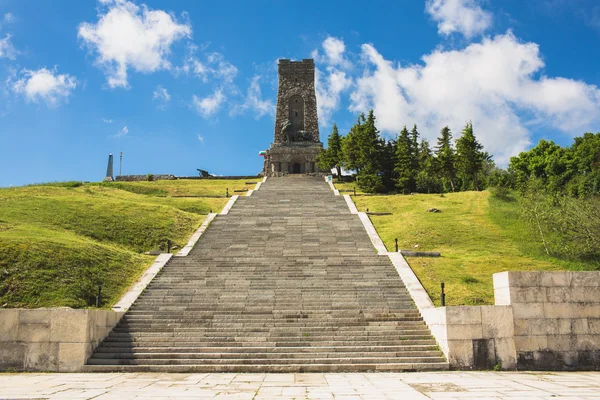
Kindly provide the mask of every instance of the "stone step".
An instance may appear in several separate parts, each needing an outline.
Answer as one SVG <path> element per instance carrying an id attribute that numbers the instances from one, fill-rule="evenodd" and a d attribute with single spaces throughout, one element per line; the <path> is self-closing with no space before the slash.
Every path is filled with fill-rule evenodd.
<path id="1" fill-rule="evenodd" d="M 305 354 L 320 353 L 324 354 L 339 353 L 373 354 L 378 353 L 392 354 L 410 352 L 429 352 L 434 351 L 439 352 L 438 345 L 396 345 L 394 346 L 349 346 L 321 347 L 317 346 L 303 347 L 262 347 L 258 346 L 254 347 L 244 348 L 242 354 L 249 354 L 256 353 L 277 355 L 281 353 L 290 354 Z M 131 347 L 121 346 L 107 346 L 98 347 L 96 353 L 127 354 L 134 353 L 138 354 L 149 353 L 166 353 L 165 346 L 151 347 L 147 347 L 136 345 Z M 210 354 L 215 353 L 219 354 L 236 353 L 241 353 L 240 347 L 205 347 L 189 346 L 183 347 L 179 346 L 169 347 L 169 353 L 195 353 Z"/>
<path id="2" fill-rule="evenodd" d="M 300 363 L 283 365 L 230 365 L 226 364 L 218 365 L 108 365 L 86 365 L 82 372 L 157 372 L 180 373 L 242 373 L 285 373 L 312 372 L 317 373 L 332 372 L 394 372 L 417 371 L 442 371 L 450 369 L 447 362 L 427 362 L 425 363 L 399 363 L 377 364 L 360 363 L 344 364 L 304 364 Z"/>
<path id="3" fill-rule="evenodd" d="M 173 257 L 157 275 L 89 360 L 85 371 L 220 372 L 336 372 L 447 370 L 448 365 L 404 285 L 387 257 L 378 256 L 359 218 L 350 213 L 343 197 L 334 195 L 321 178 L 268 179 L 251 197 L 239 197 L 227 216 L 220 215 L 210 225 L 187 257 Z"/>

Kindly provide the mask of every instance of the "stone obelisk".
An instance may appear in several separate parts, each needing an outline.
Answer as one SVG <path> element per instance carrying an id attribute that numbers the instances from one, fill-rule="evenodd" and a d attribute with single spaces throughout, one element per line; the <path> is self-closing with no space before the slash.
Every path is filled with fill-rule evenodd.
<path id="1" fill-rule="evenodd" d="M 109 156 L 107 169 L 106 176 L 103 181 L 107 182 L 111 182 L 114 181 L 113 174 L 113 156 L 112 152 Z"/>

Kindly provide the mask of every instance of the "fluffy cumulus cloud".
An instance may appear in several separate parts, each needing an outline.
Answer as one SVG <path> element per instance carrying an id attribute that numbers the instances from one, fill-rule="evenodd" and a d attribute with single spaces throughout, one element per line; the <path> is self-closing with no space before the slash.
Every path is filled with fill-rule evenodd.
<path id="1" fill-rule="evenodd" d="M 62 102 L 67 100 L 71 93 L 76 87 L 77 83 L 75 78 L 67 74 L 59 74 L 56 69 L 51 70 L 44 68 L 35 71 L 24 69 L 20 74 L 20 78 L 15 82 L 11 82 L 12 90 L 15 92 L 23 95 L 27 101 L 36 102 L 43 102 L 52 107 L 59 105 Z"/>
<path id="2" fill-rule="evenodd" d="M 122 0 L 101 0 L 103 11 L 99 14 L 97 23 L 82 23 L 78 28 L 78 36 L 97 58 L 96 63 L 106 72 L 109 87 L 128 87 L 128 69 L 145 73 L 149 73 L 159 70 L 172 68 L 168 58 L 172 43 L 191 35 L 191 27 L 185 23 L 179 23 L 176 18 L 162 10 L 153 10 L 143 4 L 139 6 L 131 2 Z"/>
<path id="3" fill-rule="evenodd" d="M 261 76 L 254 76 L 252 79 L 243 103 L 233 108 L 231 113 L 232 115 L 243 114 L 249 112 L 251 113 L 258 119 L 266 115 L 274 116 L 275 112 L 275 106 L 271 101 L 263 99 L 260 83 Z"/>
<path id="4" fill-rule="evenodd" d="M 463 34 L 465 37 L 470 38 L 482 33 L 492 25 L 492 14 L 482 9 L 476 0 L 426 0 L 426 11 L 438 25 L 438 33 L 447 36 L 455 32 Z"/>
<path id="5" fill-rule="evenodd" d="M 312 56 L 317 60 L 318 66 L 315 72 L 315 86 L 317 101 L 319 119 L 321 124 L 325 126 L 329 125 L 332 113 L 339 108 L 342 93 L 351 87 L 352 83 L 352 79 L 349 75 L 348 71 L 352 66 L 345 54 L 346 48 L 344 42 L 340 39 L 329 36 L 322 43 L 323 56 L 318 50 L 313 51 Z"/>
<path id="6" fill-rule="evenodd" d="M 374 108 L 380 130 L 395 134 L 405 124 L 417 123 L 428 138 L 433 139 L 441 127 L 448 125 L 458 135 L 466 121 L 473 120 L 476 133 L 488 151 L 494 154 L 497 162 L 505 164 L 509 157 L 525 149 L 530 143 L 528 130 L 541 124 L 556 128 L 568 134 L 578 134 L 600 122 L 600 90 L 596 86 L 565 78 L 536 77 L 544 67 L 537 43 L 521 43 L 511 32 L 470 45 L 462 50 L 443 51 L 438 50 L 422 57 L 422 64 L 403 66 L 384 58 L 373 45 L 365 44 L 361 48 L 366 67 L 364 75 L 357 79 L 355 88 L 351 94 L 351 111 L 359 112 Z"/>
<path id="7" fill-rule="evenodd" d="M 199 114 L 205 118 L 209 118 L 217 112 L 226 99 L 222 89 L 220 88 L 215 90 L 212 94 L 204 98 L 200 98 L 193 94 L 192 103 L 193 107 Z"/>

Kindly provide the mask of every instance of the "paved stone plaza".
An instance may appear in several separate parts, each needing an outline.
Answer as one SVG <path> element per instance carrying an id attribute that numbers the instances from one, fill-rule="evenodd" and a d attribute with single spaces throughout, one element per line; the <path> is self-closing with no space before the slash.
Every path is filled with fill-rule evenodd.
<path id="1" fill-rule="evenodd" d="M 600 372 L 554 373 L 480 372 L 426 372 L 416 373 L 280 374 L 187 374 L 139 373 L 55 374 L 0 374 L 0 399 L 145 399 L 187 398 L 202 399 L 366 399 L 370 400 L 383 399 L 513 399 L 600 399 Z"/>

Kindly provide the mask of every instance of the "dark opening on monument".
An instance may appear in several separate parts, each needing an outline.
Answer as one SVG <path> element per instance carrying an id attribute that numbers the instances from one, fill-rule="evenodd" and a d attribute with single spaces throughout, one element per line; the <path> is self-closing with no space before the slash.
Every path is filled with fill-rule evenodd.
<path id="1" fill-rule="evenodd" d="M 300 163 L 294 163 L 293 166 L 293 171 L 291 172 L 296 173 L 301 173 L 301 167 Z"/>

